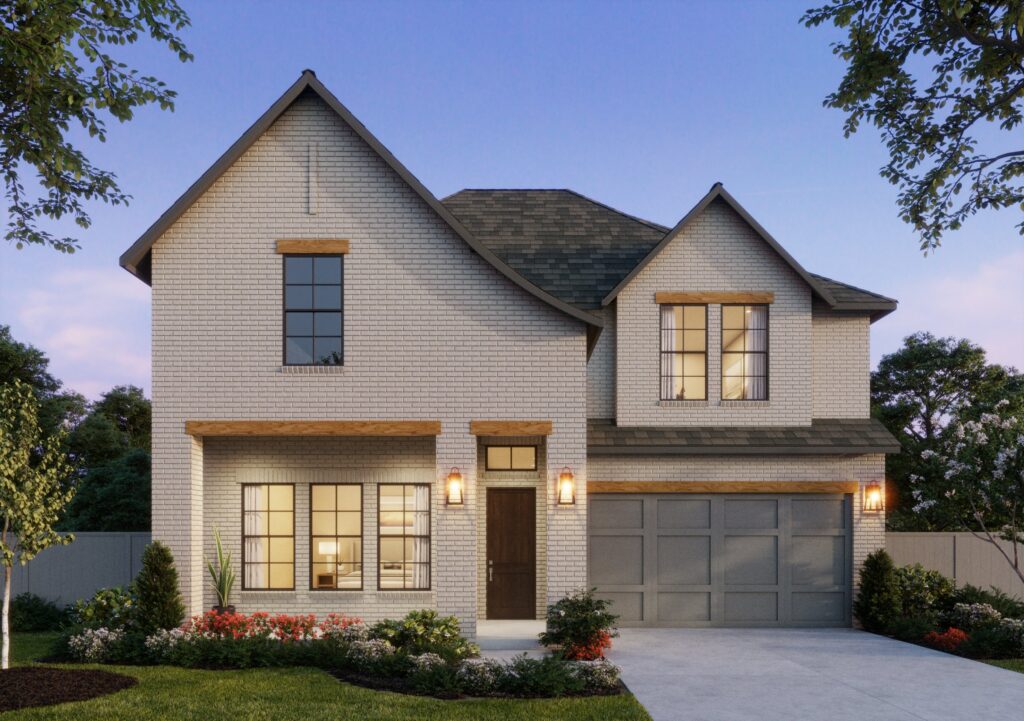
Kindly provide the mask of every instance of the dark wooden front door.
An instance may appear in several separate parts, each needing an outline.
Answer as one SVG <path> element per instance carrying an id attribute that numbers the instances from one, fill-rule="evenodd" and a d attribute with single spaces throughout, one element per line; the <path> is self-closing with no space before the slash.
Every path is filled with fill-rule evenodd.
<path id="1" fill-rule="evenodd" d="M 487 619 L 532 619 L 536 617 L 536 522 L 535 490 L 531 488 L 492 489 L 487 489 Z"/>

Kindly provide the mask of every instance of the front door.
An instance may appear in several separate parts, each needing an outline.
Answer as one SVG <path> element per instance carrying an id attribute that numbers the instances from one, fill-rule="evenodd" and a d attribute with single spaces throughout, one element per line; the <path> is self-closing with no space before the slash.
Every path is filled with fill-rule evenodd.
<path id="1" fill-rule="evenodd" d="M 535 589 L 536 585 L 536 511 L 535 488 L 516 488 L 500 489 L 487 489 L 487 619 L 534 619 L 536 615 Z"/>

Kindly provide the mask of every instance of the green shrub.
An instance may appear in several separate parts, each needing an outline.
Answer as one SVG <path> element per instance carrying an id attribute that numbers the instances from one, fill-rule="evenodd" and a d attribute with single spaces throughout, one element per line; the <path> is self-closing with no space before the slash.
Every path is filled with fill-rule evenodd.
<path id="1" fill-rule="evenodd" d="M 10 617 L 11 629 L 16 632 L 39 632 L 59 630 L 68 620 L 68 610 L 59 607 L 54 603 L 31 593 L 22 593 L 12 599 L 10 609 Z"/>
<path id="2" fill-rule="evenodd" d="M 920 643 L 927 634 L 938 629 L 934 614 L 925 614 L 919 616 L 897 617 L 890 619 L 887 625 L 883 632 L 901 641 Z"/>
<path id="3" fill-rule="evenodd" d="M 863 628 L 871 632 L 885 633 L 901 615 L 902 603 L 899 583 L 891 557 L 883 550 L 879 550 L 867 556 L 860 572 L 860 587 L 854 605 L 854 613 Z"/>
<path id="4" fill-rule="evenodd" d="M 610 639 L 618 634 L 614 627 L 618 617 L 609 611 L 609 602 L 594 596 L 595 589 L 577 591 L 549 606 L 547 611 L 546 630 L 539 635 L 541 643 L 548 646 L 559 646 L 561 655 L 567 658 L 591 660 L 602 656 L 604 648 L 610 646 Z"/>
<path id="5" fill-rule="evenodd" d="M 240 669 L 288 666 L 292 649 L 277 640 L 266 638 L 249 637 L 236 639 L 232 638 L 199 638 L 186 643 L 177 643 L 165 655 L 168 664 L 189 668 L 212 669 Z"/>
<path id="6" fill-rule="evenodd" d="M 524 654 L 516 657 L 506 665 L 497 682 L 497 687 L 500 692 L 515 696 L 530 696 L 551 697 L 582 693 L 585 689 L 585 681 L 575 670 L 575 664 L 557 656 L 549 656 L 539 659 L 531 659 Z"/>
<path id="7" fill-rule="evenodd" d="M 985 590 L 972 585 L 968 584 L 956 589 L 948 601 L 946 610 L 951 610 L 954 604 L 960 603 L 969 605 L 980 604 L 989 604 L 1004 617 L 1009 618 L 1024 619 L 1024 602 L 1017 599 L 994 587 L 989 590 Z"/>
<path id="8" fill-rule="evenodd" d="M 960 653 L 971 658 L 980 659 L 1001 659 L 1018 658 L 1024 655 L 1024 622 L 1013 619 L 1004 619 L 1000 622 L 979 627 L 970 633 L 968 639 L 960 648 Z"/>
<path id="9" fill-rule="evenodd" d="M 928 615 L 937 617 L 941 608 L 945 606 L 954 594 L 955 588 L 953 581 L 935 571 L 926 569 L 920 564 L 894 569 L 901 600 L 901 614 L 906 617 Z"/>
<path id="10" fill-rule="evenodd" d="M 79 600 L 73 605 L 70 616 L 73 623 L 91 629 L 105 628 L 113 630 L 123 628 L 134 622 L 134 613 L 137 606 L 137 598 L 132 585 L 128 587 L 118 587 L 99 589 L 89 601 Z"/>
<path id="11" fill-rule="evenodd" d="M 144 633 L 148 634 L 160 629 L 168 630 L 180 626 L 185 616 L 185 609 L 179 589 L 178 576 L 170 550 L 157 540 L 147 545 L 142 558 L 142 567 L 135 580 L 135 587 L 137 595 L 136 624 Z"/>
<path id="12" fill-rule="evenodd" d="M 454 698 L 460 695 L 462 688 L 457 664 L 450 664 L 437 654 L 427 653 L 411 657 L 408 679 L 411 688 L 417 692 L 441 698 Z"/>
<path id="13" fill-rule="evenodd" d="M 384 620 L 372 626 L 369 633 L 370 638 L 388 641 L 399 652 L 409 655 L 419 655 L 427 653 L 434 653 L 451 662 L 478 655 L 479 648 L 462 637 L 458 621 L 454 616 L 440 617 L 435 610 L 410 611 L 402 620 Z"/>

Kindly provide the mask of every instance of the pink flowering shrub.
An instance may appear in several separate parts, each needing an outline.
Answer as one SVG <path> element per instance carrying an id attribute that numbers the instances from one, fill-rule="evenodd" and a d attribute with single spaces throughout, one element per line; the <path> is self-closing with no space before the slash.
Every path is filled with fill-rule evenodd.
<path id="1" fill-rule="evenodd" d="M 317 640 L 323 638 L 342 638 L 347 629 L 361 625 L 361 619 L 335 614 L 329 614 L 318 622 L 314 614 L 304 615 L 269 614 L 265 612 L 257 612 L 250 615 L 238 613 L 221 614 L 210 611 L 193 617 L 182 626 L 183 640 L 227 638 L 235 639 L 262 638 L 287 642 Z"/>

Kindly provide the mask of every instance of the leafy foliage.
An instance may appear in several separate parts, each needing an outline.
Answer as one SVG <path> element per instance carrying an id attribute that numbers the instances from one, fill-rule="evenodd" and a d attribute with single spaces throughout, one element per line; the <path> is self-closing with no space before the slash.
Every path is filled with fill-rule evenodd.
<path id="1" fill-rule="evenodd" d="M 951 424 L 958 420 L 976 420 L 984 413 L 991 412 L 1001 399 L 1009 399 L 1011 408 L 1024 411 L 1024 376 L 1014 369 L 987 363 L 984 350 L 964 339 L 938 338 L 929 333 L 920 332 L 907 337 L 900 349 L 883 357 L 871 380 L 872 413 L 900 440 L 902 452 L 886 457 L 887 487 L 895 489 L 887 503 L 887 526 L 892 531 L 963 530 L 962 519 L 944 513 L 942 508 L 919 508 L 912 494 L 911 476 L 926 476 L 934 470 L 920 458 L 924 451 L 938 451 Z"/>
<path id="2" fill-rule="evenodd" d="M 224 551 L 219 529 L 214 529 L 214 536 L 217 552 L 216 567 L 212 561 L 208 561 L 207 566 L 220 607 L 224 608 L 229 605 L 231 593 L 236 579 L 232 564 L 231 554 Z"/>
<path id="3" fill-rule="evenodd" d="M 900 598 L 900 613 L 904 616 L 936 616 L 938 611 L 950 602 L 954 594 L 954 582 L 938 572 L 926 569 L 920 563 L 895 569 L 895 576 Z"/>
<path id="4" fill-rule="evenodd" d="M 74 624 L 93 629 L 103 628 L 122 629 L 133 623 L 138 602 L 137 594 L 133 585 L 126 587 L 100 588 L 90 600 L 77 600 L 71 610 L 71 619 Z"/>
<path id="5" fill-rule="evenodd" d="M 892 558 L 882 549 L 868 555 L 864 562 L 860 572 L 860 586 L 854 605 L 854 614 L 864 629 L 872 632 L 883 633 L 887 630 L 895 619 L 901 616 L 902 601 L 899 584 Z"/>
<path id="6" fill-rule="evenodd" d="M 10 617 L 11 627 L 14 632 L 39 632 L 59 630 L 67 620 L 67 610 L 59 607 L 54 603 L 28 592 L 17 595 L 11 602 Z"/>
<path id="7" fill-rule="evenodd" d="M 43 352 L 33 346 L 16 341 L 11 334 L 9 326 L 0 324 L 0 377 L 7 382 L 17 380 L 28 385 L 32 388 L 39 403 L 38 421 L 45 435 L 51 435 L 62 427 L 75 425 L 86 415 L 87 400 L 79 394 L 62 390 L 62 382 L 48 371 L 49 360 Z"/>
<path id="8" fill-rule="evenodd" d="M 375 624 L 370 630 L 370 637 L 387 641 L 398 650 L 406 654 L 415 655 L 426 653 L 434 653 L 450 661 L 471 657 L 478 654 L 479 648 L 462 637 L 458 621 L 454 616 L 441 617 L 435 610 L 415 610 L 410 612 L 401 620 L 387 619 Z"/>
<path id="9" fill-rule="evenodd" d="M 609 611 L 609 602 L 594 595 L 595 589 L 577 591 L 561 599 L 548 607 L 546 630 L 539 636 L 541 643 L 551 646 L 559 646 L 561 654 L 566 658 L 588 660 L 603 657 L 603 651 L 611 645 L 610 639 L 617 635 L 614 626 L 618 617 Z"/>
<path id="10" fill-rule="evenodd" d="M 844 130 L 848 138 L 866 121 L 880 129 L 889 151 L 889 161 L 879 172 L 899 189 L 898 202 L 901 217 L 920 233 L 922 250 L 938 248 L 944 232 L 957 230 L 966 219 L 985 208 L 1024 207 L 1024 148 L 1013 146 L 1021 140 L 1016 130 L 1024 119 L 1024 5 L 1017 1 L 977 2 L 970 0 L 832 0 L 827 5 L 807 11 L 801 20 L 809 27 L 832 24 L 848 35 L 833 45 L 833 53 L 846 63 L 846 72 L 836 91 L 827 96 L 824 105 L 847 112 Z M 980 149 L 982 137 L 991 142 L 989 150 Z M 1024 235 L 1024 220 L 1017 226 Z"/>
<path id="11" fill-rule="evenodd" d="M 189 18 L 174 0 L 52 0 L 48 2 L 13 0 L 0 5 L 0 146 L 5 194 L 9 204 L 6 238 L 20 248 L 27 244 L 45 244 L 65 253 L 80 247 L 73 237 L 58 237 L 38 225 L 40 217 L 56 220 L 69 215 L 79 227 L 86 228 L 92 223 L 83 203 L 95 199 L 114 205 L 126 203 L 130 197 L 121 191 L 113 173 L 95 167 L 67 137 L 72 124 L 80 125 L 90 137 L 104 142 L 108 133 L 102 112 L 122 122 L 130 120 L 136 108 L 156 103 L 162 109 L 172 109 L 176 94 L 156 78 L 142 74 L 111 56 L 111 49 L 132 45 L 144 34 L 170 49 L 182 62 L 193 59 L 176 33 L 189 25 Z M 27 188 L 23 174 L 29 167 L 36 173 L 35 189 Z"/>
<path id="12" fill-rule="evenodd" d="M 60 431 L 52 435 L 45 435 L 38 422 L 38 404 L 32 387 L 16 379 L 0 387 L 0 563 L 4 568 L 2 624 L 3 639 L 0 666 L 6 670 L 9 660 L 9 614 L 11 577 L 14 563 L 26 564 L 48 546 L 69 544 L 74 537 L 60 535 L 55 528 L 61 513 L 75 493 L 63 484 L 71 469 L 63 451 L 64 437 Z"/>
<path id="13" fill-rule="evenodd" d="M 167 630 L 178 627 L 185 617 L 185 607 L 180 593 L 178 576 L 171 551 L 159 541 L 154 541 L 147 546 L 143 554 L 141 570 L 135 580 L 137 599 L 137 625 L 142 632 L 149 633 L 161 629 Z"/>
<path id="14" fill-rule="evenodd" d="M 151 485 L 151 457 L 145 450 L 130 450 L 107 464 L 89 470 L 76 484 L 77 491 L 61 524 L 62 528 L 81 531 L 149 531 L 151 523 L 150 493 Z"/>
<path id="15" fill-rule="evenodd" d="M 1024 619 L 1024 601 L 1019 600 L 996 588 L 985 590 L 968 584 L 956 589 L 951 599 L 951 603 L 960 603 L 969 605 L 976 604 L 988 604 L 1005 617 L 1019 619 Z"/>

